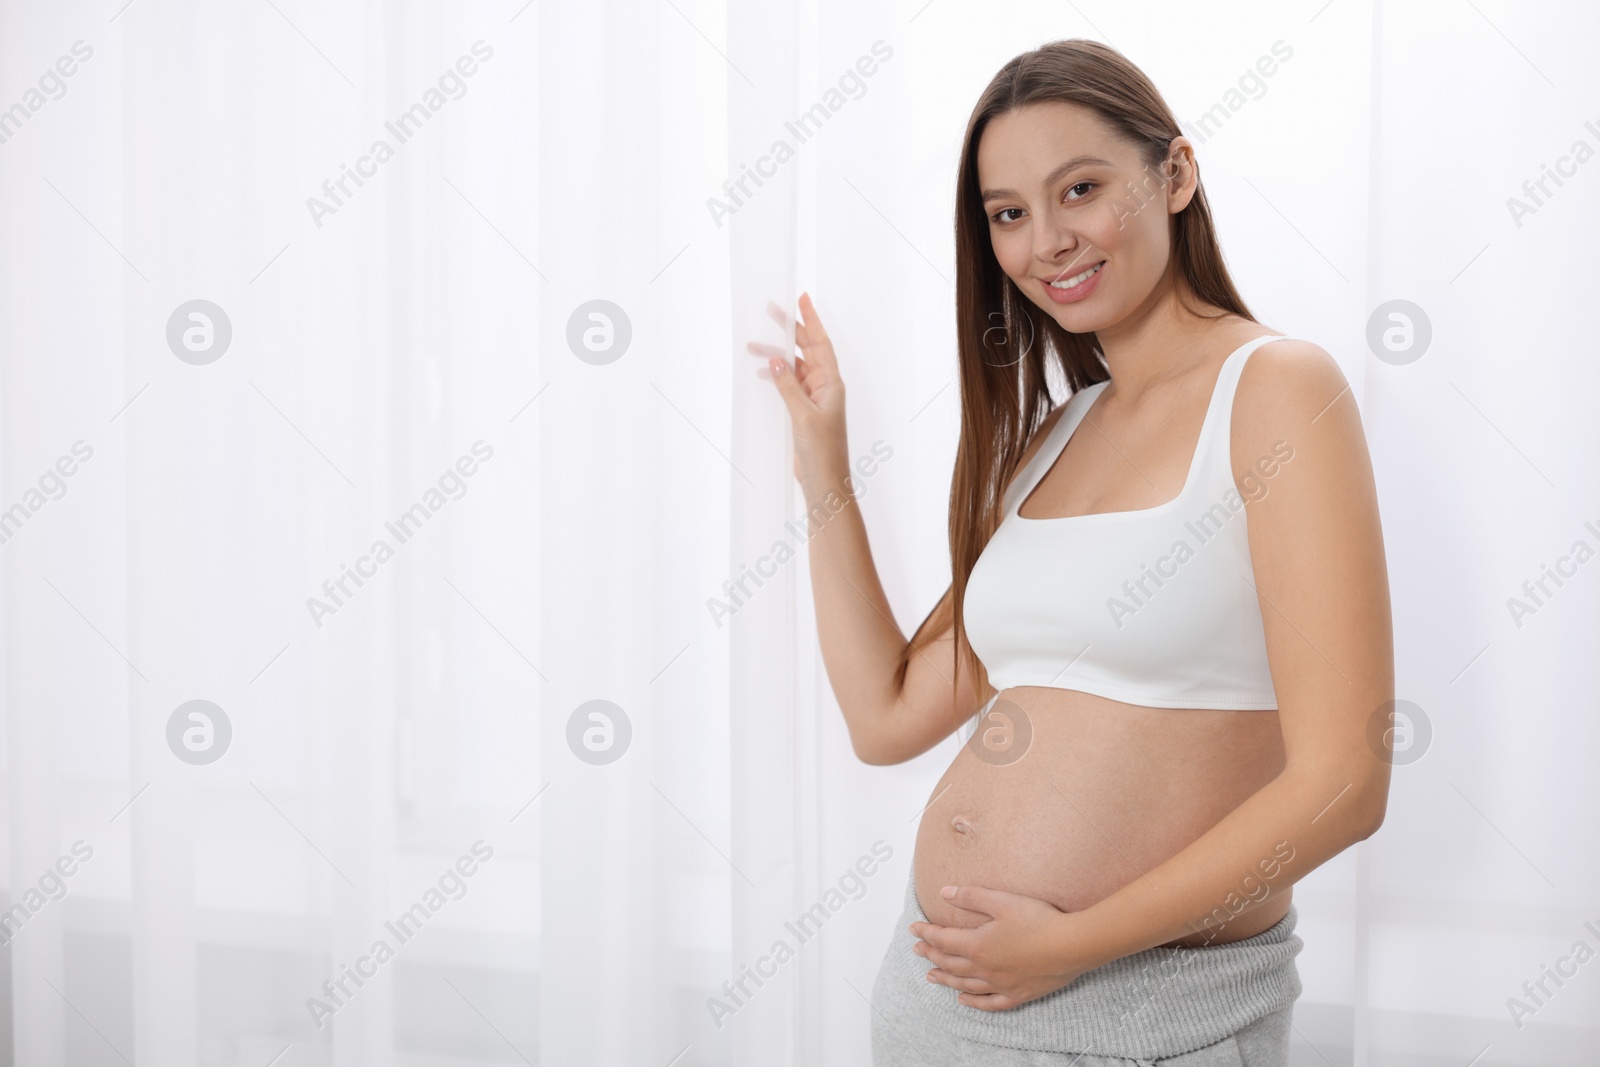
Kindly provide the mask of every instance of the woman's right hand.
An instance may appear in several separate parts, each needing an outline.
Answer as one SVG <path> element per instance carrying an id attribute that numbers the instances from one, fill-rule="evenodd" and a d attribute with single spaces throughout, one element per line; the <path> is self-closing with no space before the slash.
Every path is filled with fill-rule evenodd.
<path id="1" fill-rule="evenodd" d="M 796 357 L 792 373 L 783 352 L 775 346 L 749 342 L 750 352 L 767 357 L 768 367 L 790 415 L 794 437 L 795 475 L 809 499 L 841 487 L 849 472 L 845 410 L 845 392 L 832 344 L 808 294 L 802 293 L 799 302 L 801 317 L 795 328 L 795 343 L 805 355 Z M 774 306 L 771 310 L 782 326 L 782 312 Z"/>

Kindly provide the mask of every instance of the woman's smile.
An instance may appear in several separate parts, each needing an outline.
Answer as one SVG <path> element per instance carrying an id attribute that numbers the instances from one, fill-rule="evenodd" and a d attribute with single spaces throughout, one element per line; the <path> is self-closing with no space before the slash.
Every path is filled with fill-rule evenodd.
<path id="1" fill-rule="evenodd" d="M 1102 261 L 1070 276 L 1062 278 L 1058 281 L 1045 281 L 1042 286 L 1048 298 L 1058 304 L 1075 303 L 1088 298 L 1098 286 L 1101 276 L 1105 273 L 1106 261 Z"/>

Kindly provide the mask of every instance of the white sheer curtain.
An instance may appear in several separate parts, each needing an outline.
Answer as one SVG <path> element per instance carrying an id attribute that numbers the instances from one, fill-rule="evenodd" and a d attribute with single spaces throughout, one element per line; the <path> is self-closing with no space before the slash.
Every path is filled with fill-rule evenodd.
<path id="1" fill-rule="evenodd" d="M 1600 1052 L 1600 893 L 1595 646 L 1600 512 L 1591 303 L 1600 127 L 1599 17 L 1590 6 L 1349 2 L 1127 5 L 491 3 L 0 3 L 0 517 L 6 878 L 0 1045 L 15 1064 L 868 1064 L 869 990 L 909 873 L 916 814 L 960 739 L 894 769 L 856 763 L 816 651 L 804 536 L 782 405 L 744 346 L 791 336 L 767 311 L 812 291 L 841 353 L 863 507 L 886 586 L 908 634 L 949 580 L 942 527 L 955 434 L 951 211 L 956 147 L 977 92 L 1009 56 L 1060 36 L 1106 39 L 1150 73 L 1195 141 L 1231 267 L 1259 319 L 1336 354 L 1360 400 L 1378 474 L 1394 595 L 1399 689 L 1412 739 L 1380 834 L 1298 883 L 1305 991 L 1296 1009 L 1296 1063 L 1588 1065 Z M 821 901 L 832 917 L 806 939 L 785 924 Z"/>

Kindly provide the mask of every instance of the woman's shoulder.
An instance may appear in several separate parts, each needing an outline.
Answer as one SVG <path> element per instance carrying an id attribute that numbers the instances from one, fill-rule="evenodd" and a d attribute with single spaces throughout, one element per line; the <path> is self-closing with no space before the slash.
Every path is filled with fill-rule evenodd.
<path id="1" fill-rule="evenodd" d="M 1030 435 L 1018 464 L 1019 471 L 1028 464 L 1037 453 L 1065 413 L 1069 405 L 1070 401 L 1056 403 Z"/>
<path id="2" fill-rule="evenodd" d="M 1320 345 L 1305 339 L 1288 335 L 1271 327 L 1262 327 L 1269 335 L 1251 353 L 1240 374 L 1237 387 L 1236 406 L 1258 406 L 1309 401 L 1321 395 L 1324 403 L 1332 397 L 1323 395 L 1331 387 L 1335 393 L 1349 385 L 1336 359 Z"/>
<path id="3" fill-rule="evenodd" d="M 1239 374 L 1234 396 L 1232 426 L 1234 455 L 1254 455 L 1271 448 L 1281 439 L 1304 440 L 1310 435 L 1331 433 L 1344 437 L 1340 447 L 1350 448 L 1361 435 L 1358 406 L 1354 402 L 1350 385 L 1337 360 L 1321 346 L 1306 339 L 1283 335 L 1256 346 Z"/>

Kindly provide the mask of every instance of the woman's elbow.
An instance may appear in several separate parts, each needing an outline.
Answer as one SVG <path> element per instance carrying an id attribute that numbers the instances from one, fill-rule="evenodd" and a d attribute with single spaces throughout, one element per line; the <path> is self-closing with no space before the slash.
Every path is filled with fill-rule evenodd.
<path id="1" fill-rule="evenodd" d="M 851 741 L 854 754 L 862 763 L 873 766 L 887 766 L 904 762 L 906 757 L 895 753 L 880 742 L 875 742 L 865 738 L 852 735 Z"/>

